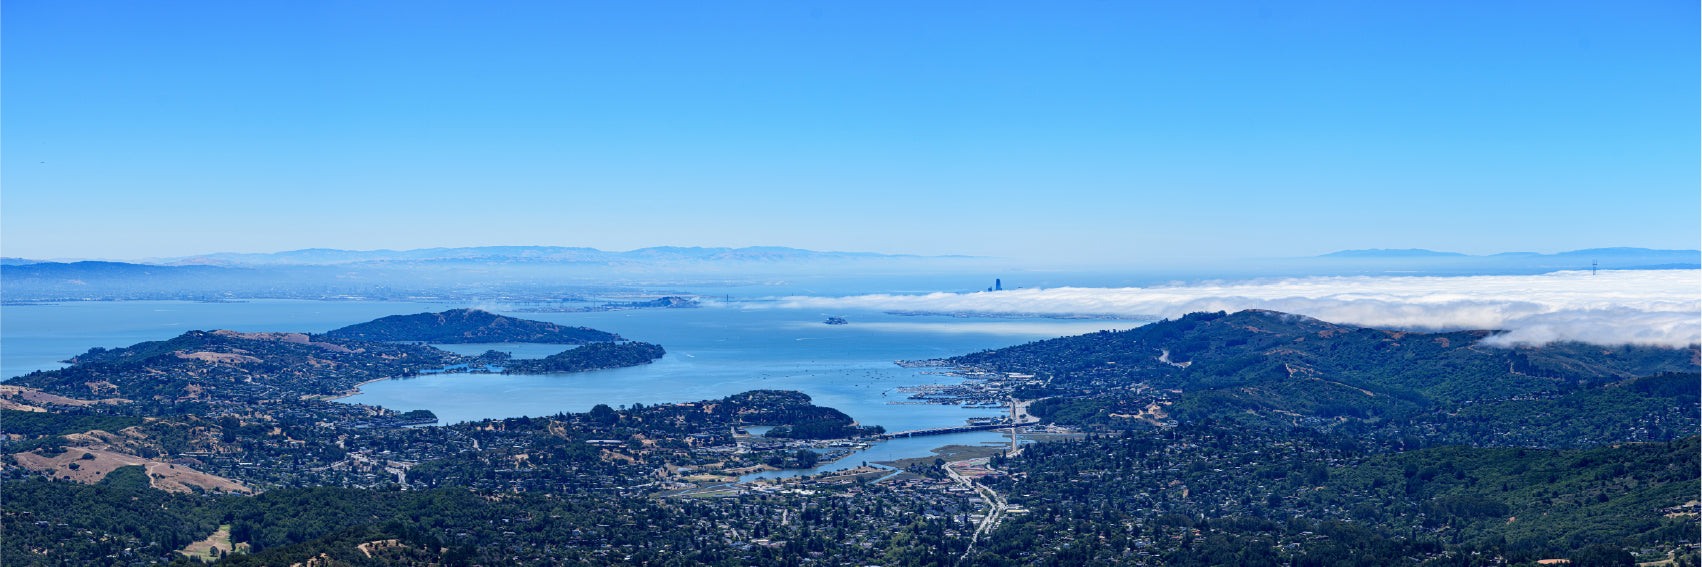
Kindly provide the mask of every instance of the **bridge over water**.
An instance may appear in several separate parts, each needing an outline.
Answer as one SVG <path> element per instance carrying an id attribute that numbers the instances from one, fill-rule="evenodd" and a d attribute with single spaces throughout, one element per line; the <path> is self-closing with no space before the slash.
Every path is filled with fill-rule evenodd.
<path id="1" fill-rule="evenodd" d="M 924 429 L 888 433 L 877 435 L 881 439 L 891 439 L 956 433 L 1010 428 L 1012 425 L 1008 423 L 998 424 L 970 425 L 951 427 Z"/>
<path id="2" fill-rule="evenodd" d="M 971 425 L 905 431 L 881 434 L 876 437 L 882 439 L 889 439 L 913 437 L 999 429 L 1006 429 L 1014 426 L 1011 422 L 993 424 Z M 1009 406 L 1010 417 L 1016 427 L 1031 425 L 1039 421 L 1039 419 L 1027 413 L 1027 406 L 1035 400 L 1019 401 L 1012 399 Z M 1013 450 L 1015 449 L 1013 437 Z"/>

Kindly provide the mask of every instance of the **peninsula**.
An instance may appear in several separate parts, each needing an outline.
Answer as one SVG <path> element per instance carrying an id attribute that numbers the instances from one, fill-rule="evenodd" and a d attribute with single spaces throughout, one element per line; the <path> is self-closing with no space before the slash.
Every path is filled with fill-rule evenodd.
<path id="1" fill-rule="evenodd" d="M 666 354 L 661 345 L 623 340 L 618 335 L 587 328 L 505 317 L 470 308 L 436 313 L 387 317 L 317 335 L 289 332 L 244 333 L 226 330 L 191 331 L 167 340 L 145 342 L 116 349 L 94 348 L 66 361 L 71 367 L 35 372 L 10 380 L 8 384 L 68 397 L 107 397 L 133 400 L 131 414 L 140 415 L 172 414 L 183 403 L 205 404 L 208 411 L 239 412 L 252 405 L 292 400 L 323 400 L 349 395 L 362 383 L 443 371 L 490 373 L 498 367 L 505 373 L 570 373 L 646 364 Z M 582 345 L 542 359 L 513 359 L 505 353 L 492 351 L 479 356 L 464 356 L 413 342 L 564 343 L 578 342 Z M 342 415 L 343 409 L 322 409 L 311 411 Z"/>

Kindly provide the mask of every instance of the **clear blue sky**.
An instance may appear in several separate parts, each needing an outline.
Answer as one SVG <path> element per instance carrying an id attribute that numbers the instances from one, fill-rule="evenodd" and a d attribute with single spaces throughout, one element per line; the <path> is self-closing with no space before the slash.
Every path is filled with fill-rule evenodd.
<path id="1" fill-rule="evenodd" d="M 616 250 L 658 245 L 779 245 L 816 249 L 1113 261 L 1310 255 L 1351 248 L 1426 248 L 1472 253 L 1616 246 L 1696 248 L 1702 231 L 1699 180 L 1698 4 L 1692 1 L 1586 2 L 433 2 L 138 2 L 13 0 L 3 4 L 0 253 L 7 256 L 131 258 L 324 247 L 359 249 L 514 244 L 585 246 Z"/>

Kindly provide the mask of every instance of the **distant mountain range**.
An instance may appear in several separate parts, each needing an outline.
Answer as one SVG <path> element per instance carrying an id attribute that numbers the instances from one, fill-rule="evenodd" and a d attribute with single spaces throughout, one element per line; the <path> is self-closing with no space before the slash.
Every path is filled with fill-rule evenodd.
<path id="1" fill-rule="evenodd" d="M 1442 257 L 1464 257 L 1468 255 L 1459 253 L 1434 251 L 1423 249 L 1362 249 L 1360 250 L 1347 250 L 1321 255 L 1320 258 L 1419 258 Z"/>
<path id="2" fill-rule="evenodd" d="M 273 253 L 221 253 L 165 259 L 158 263 L 178 265 L 337 265 L 371 263 L 494 263 L 583 264 L 727 263 L 764 263 L 831 260 L 916 259 L 922 256 L 852 252 L 816 251 L 784 247 L 650 247 L 621 252 L 582 247 L 536 246 L 487 246 L 473 247 L 357 251 L 333 249 L 307 249 Z"/>
<path id="3" fill-rule="evenodd" d="M 607 251 L 585 247 L 538 246 L 486 246 L 400 250 L 350 250 L 317 248 L 268 253 L 217 253 L 126 262 L 81 261 L 79 265 L 217 266 L 240 267 L 261 266 L 432 265 L 463 264 L 598 265 L 603 266 L 677 264 L 752 263 L 764 264 L 822 261 L 974 260 L 991 258 L 959 255 L 931 256 L 861 252 L 817 251 L 786 247 L 758 246 L 738 248 L 661 246 L 624 251 Z M 1608 269 L 1623 269 L 1630 263 L 1676 267 L 1702 267 L 1702 251 L 1619 247 L 1576 250 L 1556 253 L 1514 252 L 1480 255 L 1422 249 L 1363 249 L 1343 250 L 1309 258 L 1292 258 L 1296 261 L 1323 259 L 1380 262 L 1489 262 L 1542 263 L 1587 266 L 1592 259 Z M 52 261 L 0 256 L 0 265 L 13 266 L 48 263 Z"/>
<path id="4" fill-rule="evenodd" d="M 1579 250 L 1549 254 L 1530 252 L 1506 252 L 1489 255 L 1476 256 L 1453 252 L 1434 251 L 1425 249 L 1364 249 L 1339 251 L 1318 256 L 1324 258 L 1457 258 L 1463 257 L 1494 258 L 1516 257 L 1523 258 L 1575 258 L 1668 257 L 1677 260 L 1695 260 L 1702 255 L 1702 251 L 1694 250 L 1667 250 L 1627 247 L 1611 247 Z"/>
<path id="5" fill-rule="evenodd" d="M 339 299 L 346 298 L 477 298 L 497 296 L 551 297 L 559 299 L 573 295 L 566 287 L 635 290 L 687 281 L 725 282 L 734 279 L 881 273 L 955 271 L 990 259 L 965 256 L 927 256 L 848 252 L 827 252 L 781 247 L 710 248 L 698 247 L 656 247 L 617 252 L 578 247 L 532 246 L 477 247 L 358 251 L 330 249 L 308 249 L 274 253 L 223 253 L 133 262 L 87 261 L 59 262 L 0 257 L 0 284 L 6 302 L 137 299 L 229 300 L 259 298 Z"/>
<path id="6" fill-rule="evenodd" d="M 1311 258 L 1293 259 L 1297 261 L 1312 261 L 1351 262 L 1388 269 L 1403 266 L 1426 269 L 1474 268 L 1501 269 L 1589 269 L 1593 263 L 1601 269 L 1702 269 L 1702 250 L 1665 250 L 1625 247 L 1576 250 L 1550 254 L 1527 252 L 1507 252 L 1482 256 L 1422 249 L 1368 249 L 1339 251 Z"/>
<path id="7" fill-rule="evenodd" d="M 169 299 L 215 301 L 263 298 L 326 299 L 421 299 L 458 300 L 500 297 L 539 300 L 585 300 L 584 295 L 608 292 L 663 291 L 662 295 L 681 295 L 676 289 L 761 285 L 779 281 L 848 277 L 892 282 L 894 277 L 951 276 L 1019 271 L 1006 260 L 986 257 L 897 255 L 861 252 L 826 252 L 783 247 L 656 247 L 617 252 L 578 247 L 532 246 L 493 246 L 367 251 L 308 249 L 265 254 L 223 253 L 135 262 L 86 261 L 60 262 L 0 257 L 0 294 L 7 303 L 73 300 Z M 1271 259 L 1224 263 L 1208 272 L 1140 273 L 1135 268 L 1108 267 L 1092 273 L 1127 271 L 1135 276 L 1167 281 L 1200 278 L 1417 275 L 1442 276 L 1536 274 L 1567 270 L 1702 269 L 1702 251 L 1631 248 L 1601 248 L 1549 254 L 1514 252 L 1482 256 L 1424 250 L 1347 250 L 1310 258 Z M 1049 285 L 1082 285 L 1081 280 L 1060 276 Z M 938 289 L 936 280 L 900 289 Z"/>
<path id="8" fill-rule="evenodd" d="M 813 261 L 936 259 L 970 259 L 975 257 L 959 255 L 927 256 L 857 252 L 817 251 L 784 247 L 653 247 L 624 251 L 607 251 L 584 247 L 536 246 L 486 246 L 400 250 L 349 250 L 318 248 L 269 253 L 217 253 L 191 256 L 147 259 L 131 262 L 137 264 L 182 266 L 197 265 L 220 266 L 302 266 L 368 264 L 437 264 L 460 263 L 507 264 L 587 264 L 606 265 L 674 263 L 767 263 Z M 0 257 L 0 265 L 22 265 L 44 263 L 48 261 Z"/>

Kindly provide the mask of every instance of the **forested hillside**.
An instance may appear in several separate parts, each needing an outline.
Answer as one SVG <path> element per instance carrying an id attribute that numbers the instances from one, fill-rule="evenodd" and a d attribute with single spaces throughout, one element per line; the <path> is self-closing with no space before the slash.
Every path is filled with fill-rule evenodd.
<path id="1" fill-rule="evenodd" d="M 503 369 L 503 373 L 515 374 L 566 373 L 626 367 L 647 364 L 665 355 L 665 349 L 657 345 L 635 341 L 622 343 L 591 343 L 539 359 L 511 360 Z"/>
<path id="2" fill-rule="evenodd" d="M 1233 313 L 1197 313 L 1124 331 L 1110 331 L 1053 339 L 944 359 L 948 363 L 1008 371 L 1045 372 L 1059 388 L 1122 387 L 1145 382 L 1156 388 L 1207 389 L 1266 387 L 1269 393 L 1345 388 L 1362 389 L 1394 399 L 1391 404 L 1419 404 L 1503 396 L 1552 389 L 1559 382 L 1606 383 L 1664 372 L 1697 371 L 1698 347 L 1679 349 L 1627 345 L 1608 347 L 1578 343 L 1557 343 L 1536 347 L 1499 348 L 1480 343 L 1491 331 L 1420 333 L 1384 330 L 1329 323 L 1303 316 L 1258 310 Z"/>
<path id="3" fill-rule="evenodd" d="M 1480 432 L 1479 440 L 1510 436 L 1541 445 L 1579 445 L 1605 440 L 1665 440 L 1695 432 L 1696 383 L 1653 391 L 1637 379 L 1663 373 L 1695 374 L 1699 347 L 1603 346 L 1569 343 L 1503 348 L 1483 344 L 1490 331 L 1415 333 L 1340 325 L 1283 313 L 1253 310 L 1234 313 L 1197 313 L 1125 331 L 1097 333 L 1046 340 L 930 362 L 985 371 L 1038 375 L 1014 392 L 1019 398 L 1044 398 L 1035 413 L 1062 423 L 1116 425 L 1113 415 L 1138 413 L 1150 403 L 1161 403 L 1168 415 L 1178 420 L 1232 419 L 1265 425 L 1302 425 L 1403 435 L 1423 434 L 1459 441 Z M 1571 411 L 1602 411 L 1611 425 L 1658 433 L 1651 436 L 1602 436 Z M 1532 426 L 1550 433 L 1532 438 Z"/>
<path id="4" fill-rule="evenodd" d="M 343 327 L 327 332 L 324 336 L 331 338 L 370 341 L 407 341 L 450 344 L 463 343 L 519 343 L 580 344 L 623 340 L 619 335 L 584 327 L 572 327 L 546 322 L 507 317 L 475 309 L 456 309 L 443 312 L 388 316 L 372 321 Z"/>
<path id="5" fill-rule="evenodd" d="M 1399 452 L 1329 434 L 1247 430 L 1206 423 L 1179 427 L 1157 437 L 1133 434 L 1029 447 L 1017 458 L 994 460 L 1009 473 L 991 484 L 1028 511 L 995 533 L 982 564 L 1004 564 L 1007 560 L 1100 564 L 1134 556 L 1174 565 L 1305 565 L 1414 563 L 1476 552 L 1513 563 L 1574 556 L 1594 546 L 1643 548 L 1693 539 L 1697 525 L 1698 438 L 1570 451 L 1445 447 Z"/>
<path id="6" fill-rule="evenodd" d="M 298 333 L 244 333 L 221 331 L 191 331 L 168 340 L 147 342 L 116 349 L 95 348 L 70 360 L 72 366 L 63 369 L 35 372 L 9 380 L 8 385 L 31 387 L 69 397 L 116 397 L 157 406 L 188 402 L 201 403 L 238 402 L 346 394 L 362 381 L 409 375 L 460 361 L 459 355 L 423 346 L 314 338 Z"/>

